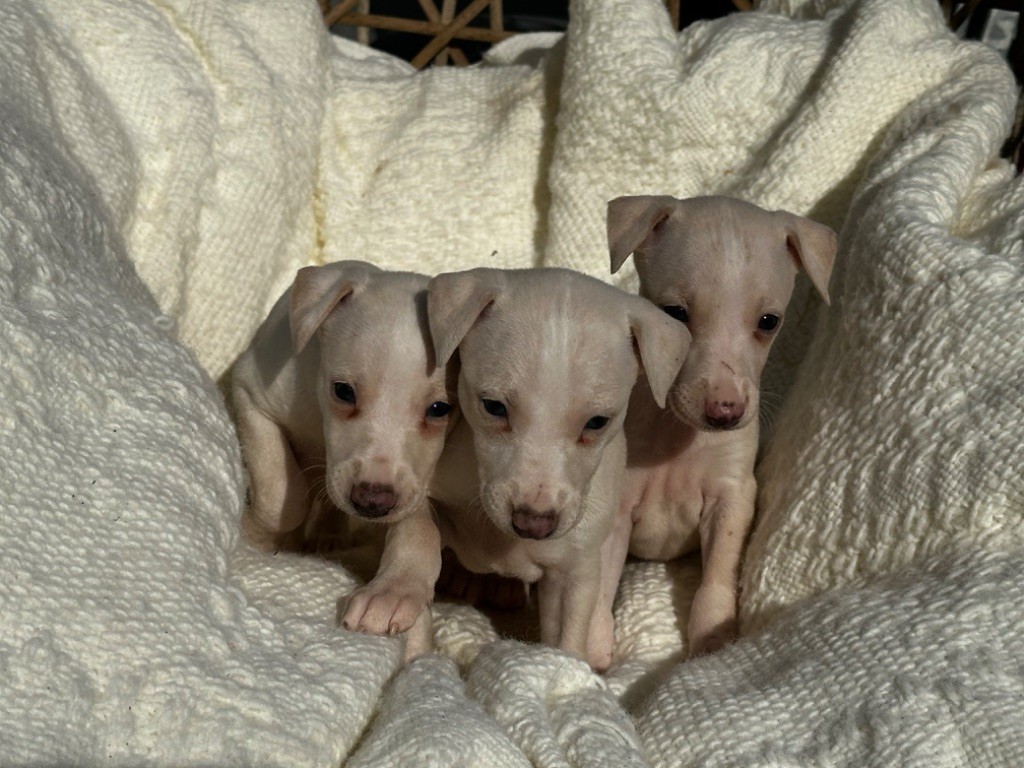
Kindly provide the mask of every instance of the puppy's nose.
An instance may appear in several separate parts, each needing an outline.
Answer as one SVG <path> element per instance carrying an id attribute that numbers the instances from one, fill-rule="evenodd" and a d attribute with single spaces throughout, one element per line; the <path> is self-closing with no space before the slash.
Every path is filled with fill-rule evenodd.
<path id="1" fill-rule="evenodd" d="M 743 416 L 745 411 L 745 403 L 737 401 L 707 400 L 705 410 L 705 419 L 709 426 L 718 429 L 728 429 L 736 426 Z"/>
<path id="2" fill-rule="evenodd" d="M 397 502 L 397 497 L 393 485 L 378 483 L 360 482 L 352 487 L 350 495 L 350 501 L 360 516 L 368 518 L 376 518 L 384 516 L 394 508 Z"/>
<path id="3" fill-rule="evenodd" d="M 540 512 L 529 507 L 517 507 L 512 513 L 512 527 L 516 534 L 522 538 L 535 539 L 545 539 L 552 535 L 558 524 L 558 513 L 552 510 Z"/>

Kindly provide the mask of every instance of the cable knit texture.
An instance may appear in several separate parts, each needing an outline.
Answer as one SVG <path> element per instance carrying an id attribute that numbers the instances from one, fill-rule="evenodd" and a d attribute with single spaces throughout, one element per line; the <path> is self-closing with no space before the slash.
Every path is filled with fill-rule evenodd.
<path id="1" fill-rule="evenodd" d="M 993 52 L 946 32 L 934 0 L 765 0 L 761 11 L 695 25 L 675 36 L 659 0 L 576 0 L 568 35 L 516 37 L 474 69 L 413 72 L 405 63 L 325 34 L 313 1 L 215 0 L 18 0 L 0 5 L 0 498 L 6 533 L 0 539 L 0 763 L 15 765 L 517 766 L 1020 765 L 1023 624 L 1020 329 L 1024 324 L 1024 187 L 995 156 L 1013 114 L 1013 78 Z M 832 309 L 822 309 L 801 279 L 764 380 L 775 426 L 759 471 L 762 509 L 745 567 L 741 612 L 749 637 L 711 657 L 681 664 L 689 601 L 699 580 L 699 559 L 627 565 L 618 597 L 615 665 L 604 677 L 556 650 L 534 646 L 536 615 L 496 616 L 444 601 L 434 606 L 437 653 L 399 670 L 400 641 L 338 631 L 335 604 L 359 582 L 342 566 L 317 559 L 257 554 L 237 542 L 244 478 L 234 432 L 216 387 L 298 265 L 354 257 L 429 272 L 475 265 L 561 264 L 606 277 L 604 201 L 623 192 L 691 195 L 718 192 L 820 218 L 842 231 Z"/>

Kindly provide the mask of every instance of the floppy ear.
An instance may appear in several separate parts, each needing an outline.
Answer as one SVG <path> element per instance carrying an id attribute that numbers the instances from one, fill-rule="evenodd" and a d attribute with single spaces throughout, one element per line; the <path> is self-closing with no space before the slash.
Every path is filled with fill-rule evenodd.
<path id="1" fill-rule="evenodd" d="M 487 307 L 494 301 L 501 289 L 501 272 L 494 269 L 479 268 L 466 271 L 440 274 L 433 278 L 428 285 L 428 317 L 430 330 L 434 345 L 436 365 L 442 366 L 446 365 L 465 336 Z"/>
<path id="2" fill-rule="evenodd" d="M 616 198 L 607 204 L 607 231 L 611 262 L 611 273 L 616 273 L 630 254 L 650 247 L 658 228 L 677 206 L 678 202 L 675 198 L 667 196 L 627 196 Z"/>
<path id="3" fill-rule="evenodd" d="M 634 306 L 628 313 L 629 327 L 654 398 L 660 408 L 665 408 L 667 395 L 679 372 L 689 348 L 691 337 L 685 325 L 670 317 L 645 299 L 636 297 Z"/>
<path id="4" fill-rule="evenodd" d="M 290 307 L 290 323 L 294 353 L 300 353 L 333 309 L 355 290 L 368 282 L 371 273 L 379 270 L 371 265 L 361 262 L 339 262 L 322 266 L 305 267 L 298 271 L 291 290 Z"/>
<path id="5" fill-rule="evenodd" d="M 787 237 L 786 242 L 787 248 L 799 266 L 805 270 L 812 283 L 827 304 L 831 304 L 828 287 L 834 264 L 837 246 L 837 235 L 830 227 L 784 211 L 776 212 L 783 217 Z"/>

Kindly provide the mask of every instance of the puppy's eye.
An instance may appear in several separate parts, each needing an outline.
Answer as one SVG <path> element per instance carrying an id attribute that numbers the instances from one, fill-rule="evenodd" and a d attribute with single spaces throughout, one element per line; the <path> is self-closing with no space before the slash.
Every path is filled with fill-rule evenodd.
<path id="1" fill-rule="evenodd" d="M 356 400 L 356 396 L 353 388 L 350 384 L 343 382 L 333 382 L 333 394 L 339 401 L 351 404 L 355 404 Z"/>
<path id="2" fill-rule="evenodd" d="M 481 401 L 486 412 L 496 417 L 503 418 L 507 418 L 507 407 L 501 402 L 496 400 L 484 399 Z"/>
<path id="3" fill-rule="evenodd" d="M 426 410 L 426 418 L 438 419 L 446 417 L 450 412 L 452 408 L 450 404 L 442 401 L 438 401 L 431 404 Z"/>
<path id="4" fill-rule="evenodd" d="M 599 416 L 595 416 L 587 421 L 584 428 L 587 430 L 597 431 L 605 427 L 609 421 L 609 417 Z"/>
<path id="5" fill-rule="evenodd" d="M 678 305 L 668 305 L 661 307 L 663 311 L 675 319 L 685 324 L 689 319 L 687 309 Z"/>
<path id="6" fill-rule="evenodd" d="M 760 317 L 757 325 L 758 329 L 764 332 L 769 333 L 775 330 L 778 326 L 780 322 L 780 317 L 772 314 L 765 314 Z"/>

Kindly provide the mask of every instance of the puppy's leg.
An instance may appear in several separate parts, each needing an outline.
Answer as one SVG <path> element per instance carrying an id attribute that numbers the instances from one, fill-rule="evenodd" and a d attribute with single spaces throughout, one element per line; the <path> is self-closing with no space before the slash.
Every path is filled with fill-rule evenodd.
<path id="1" fill-rule="evenodd" d="M 583 659 L 588 658 L 588 638 L 600 587 L 601 572 L 600 555 L 587 558 L 576 564 L 572 571 L 547 570 L 538 584 L 538 595 L 542 642 L 558 647 Z"/>
<path id="2" fill-rule="evenodd" d="M 737 631 L 737 587 L 743 546 L 753 517 L 756 489 L 754 478 L 741 483 L 723 483 L 705 505 L 700 521 L 701 550 L 703 567 L 702 580 L 692 603 L 688 625 L 689 655 L 695 656 L 714 651 L 735 638 Z"/>
<path id="3" fill-rule="evenodd" d="M 440 534 L 428 508 L 414 511 L 410 516 L 389 525 L 380 566 L 376 575 L 370 583 L 352 593 L 348 599 L 342 619 L 343 626 L 348 629 L 377 634 L 396 634 L 409 630 L 432 600 L 434 587 L 441 568 L 441 549 Z"/>
<path id="4" fill-rule="evenodd" d="M 564 590 L 563 586 L 564 576 L 549 569 L 542 577 L 537 584 L 537 595 L 541 642 L 554 647 L 558 647 L 560 641 L 563 594 Z"/>
<path id="5" fill-rule="evenodd" d="M 433 628 L 431 611 L 428 605 L 420 613 L 413 625 L 406 633 L 406 642 L 403 660 L 406 664 L 433 651 Z"/>
<path id="6" fill-rule="evenodd" d="M 605 671 L 611 665 L 614 642 L 614 621 L 613 612 L 614 602 L 622 572 L 628 552 L 632 527 L 631 509 L 621 509 L 617 515 L 615 526 L 603 544 L 601 550 L 601 566 L 600 589 L 590 628 L 588 647 L 588 659 L 594 670 Z"/>
<path id="7" fill-rule="evenodd" d="M 250 480 L 250 502 L 243 528 L 258 546 L 261 531 L 267 534 L 267 540 L 273 535 L 293 531 L 304 522 L 309 511 L 309 486 L 299 467 L 287 437 L 278 425 L 255 407 L 244 390 L 237 389 L 235 395 L 239 435 Z"/>

